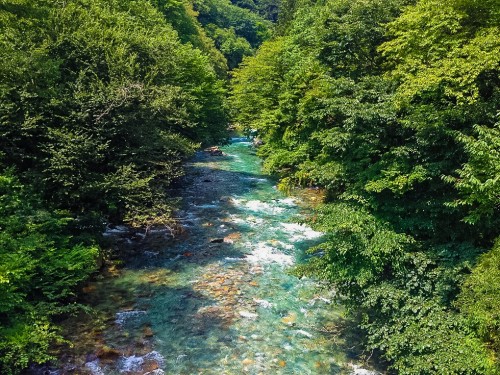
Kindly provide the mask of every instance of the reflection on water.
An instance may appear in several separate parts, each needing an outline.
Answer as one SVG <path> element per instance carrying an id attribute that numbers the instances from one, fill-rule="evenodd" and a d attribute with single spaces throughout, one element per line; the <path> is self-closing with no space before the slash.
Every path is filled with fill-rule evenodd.
<path id="1" fill-rule="evenodd" d="M 182 188 L 177 193 L 184 198 L 183 210 L 177 213 L 185 231 L 172 241 L 159 234 L 158 240 L 145 242 L 139 254 L 129 261 L 117 276 L 106 278 L 89 286 L 87 299 L 103 314 L 94 317 L 94 326 L 85 339 L 78 328 L 73 339 L 80 349 L 65 361 L 76 363 L 82 371 L 94 374 L 324 374 L 349 373 L 339 337 L 331 333 L 342 312 L 330 292 L 321 289 L 311 280 L 297 278 L 288 274 L 287 269 L 302 257 L 305 249 L 320 240 L 321 234 L 306 226 L 293 223 L 302 213 L 294 199 L 285 197 L 277 191 L 272 181 L 260 174 L 260 164 L 246 139 L 238 138 L 230 145 L 222 148 L 226 156 L 212 156 L 200 153 L 188 167 L 188 174 Z M 119 227 L 115 232 L 124 233 Z"/>

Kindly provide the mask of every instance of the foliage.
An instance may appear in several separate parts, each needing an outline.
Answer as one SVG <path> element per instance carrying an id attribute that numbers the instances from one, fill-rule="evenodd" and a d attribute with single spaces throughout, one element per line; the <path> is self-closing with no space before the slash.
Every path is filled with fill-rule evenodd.
<path id="1" fill-rule="evenodd" d="M 81 0 L 66 3 L 64 7 L 46 7 L 43 17 L 31 9 L 31 13 L 17 15 L 7 10 L 3 10 L 2 57 L 2 76 L 0 115 L 3 121 L 1 142 L 7 165 L 15 165 L 26 178 L 41 186 L 44 196 L 57 206 L 85 216 L 96 211 L 113 220 L 127 218 L 134 222 L 134 213 L 139 207 L 151 209 L 151 220 L 165 211 L 160 207 L 154 209 L 154 201 L 165 201 L 164 186 L 182 173 L 181 160 L 191 154 L 199 142 L 212 142 L 223 138 L 226 120 L 224 111 L 222 82 L 218 80 L 208 59 L 200 51 L 180 42 L 176 33 L 159 12 L 147 2 L 106 2 Z M 26 36 L 24 22 L 40 25 L 38 32 L 29 28 Z"/>
<path id="2" fill-rule="evenodd" d="M 192 2 L 171 0 L 150 0 L 153 5 L 163 13 L 167 22 L 171 24 L 173 28 L 177 31 L 179 38 L 183 43 L 190 43 L 196 48 L 209 55 L 217 73 L 222 78 L 226 78 L 227 74 L 227 63 L 226 59 L 219 49 L 217 49 L 212 38 L 207 34 L 206 30 L 200 23 L 197 18 L 198 14 L 194 11 Z"/>
<path id="3" fill-rule="evenodd" d="M 497 240 L 495 246 L 488 252 L 481 256 L 462 286 L 462 290 L 459 296 L 456 304 L 469 320 L 471 325 L 474 326 L 483 339 L 488 342 L 496 353 L 498 362 L 498 353 L 500 353 L 500 249 L 500 241 Z"/>
<path id="4" fill-rule="evenodd" d="M 74 293 L 97 267 L 100 251 L 96 244 L 106 222 L 126 222 L 133 225 L 170 224 L 174 200 L 167 194 L 167 186 L 183 173 L 182 163 L 201 144 L 225 141 L 227 121 L 225 97 L 226 62 L 198 21 L 190 3 L 165 0 L 90 0 L 46 1 L 10 0 L 0 2 L 0 333 L 0 373 L 17 373 L 33 362 L 40 363 L 49 360 L 48 347 L 61 339 L 54 321 L 77 307 Z"/>
<path id="5" fill-rule="evenodd" d="M 247 9 L 253 12 L 258 14 L 265 19 L 274 22 L 278 20 L 280 6 L 281 2 L 278 0 L 232 0 L 231 2 L 235 5 L 241 8 Z"/>
<path id="6" fill-rule="evenodd" d="M 205 28 L 208 35 L 215 41 L 215 45 L 223 54 L 227 60 L 229 69 L 233 69 L 241 62 L 243 57 L 251 55 L 254 48 L 258 47 L 261 43 L 270 37 L 271 31 L 271 22 L 258 15 L 256 9 L 246 7 L 239 4 L 232 4 L 230 0 L 194 0 L 193 5 L 198 15 L 198 20 Z"/>
<path id="7" fill-rule="evenodd" d="M 475 137 L 471 135 L 458 134 L 458 139 L 464 146 L 464 148 L 469 157 L 467 162 L 457 171 L 458 177 L 447 176 L 445 180 L 451 183 L 454 183 L 458 190 L 462 193 L 459 199 L 452 203 L 453 206 L 465 205 L 471 207 L 472 211 L 464 220 L 473 224 L 484 218 L 494 221 L 494 216 L 498 211 L 498 207 L 500 203 L 500 124 L 498 122 L 491 127 L 476 125 L 474 127 Z"/>
<path id="8" fill-rule="evenodd" d="M 234 28 L 236 34 L 246 39 L 252 47 L 256 47 L 262 43 L 269 35 L 269 23 L 254 13 L 234 5 L 228 0 L 198 0 L 194 2 L 194 9 L 199 13 L 198 18 L 203 25 L 214 24 L 221 28 Z"/>
<path id="9" fill-rule="evenodd" d="M 380 315 L 365 317 L 362 327 L 368 332 L 368 348 L 383 350 L 386 358 L 393 362 L 392 369 L 399 374 L 433 373 L 438 374 L 493 374 L 493 362 L 489 357 L 489 353 L 475 333 L 471 332 L 465 318 L 459 314 L 444 310 L 441 301 L 427 298 L 408 296 L 404 290 L 394 288 L 388 285 L 382 285 L 374 290 L 370 290 L 362 307 L 378 311 Z M 388 309 L 395 309 L 389 314 Z"/>
<path id="10" fill-rule="evenodd" d="M 220 28 L 213 24 L 208 24 L 206 27 L 207 32 L 215 42 L 215 46 L 221 51 L 226 58 L 229 69 L 234 69 L 242 60 L 244 56 L 249 56 L 253 54 L 253 49 L 247 40 L 237 35 L 234 28 L 232 27 L 226 29 Z"/>
<path id="11" fill-rule="evenodd" d="M 393 371 L 404 374 L 454 373 L 483 374 L 498 371 L 497 317 L 492 314 L 498 300 L 494 250 L 481 257 L 499 235 L 499 139 L 498 125 L 500 54 L 499 33 L 500 15 L 497 1 L 451 0 L 444 3 L 435 0 L 406 1 L 328 0 L 323 2 L 285 1 L 278 25 L 279 36 L 265 43 L 234 72 L 232 99 L 236 120 L 265 142 L 258 152 L 264 159 L 264 169 L 281 177 L 279 187 L 286 190 L 295 185 L 325 187 L 328 201 L 311 218 L 314 227 L 325 232 L 325 242 L 313 249 L 308 263 L 295 270 L 329 280 L 355 316 L 361 316 L 366 348 L 377 351 Z"/>
<path id="12" fill-rule="evenodd" d="M 50 316 L 60 314 L 68 310 L 68 299 L 74 296 L 74 287 L 86 279 L 96 268 L 98 249 L 95 245 L 82 243 L 66 234 L 66 230 L 72 219 L 63 213 L 51 213 L 42 208 L 40 199 L 8 172 L 0 175 L 0 291 L 2 298 L 0 302 L 0 368 L 4 374 L 10 374 L 22 369 L 32 362 L 44 362 L 51 358 L 47 354 L 47 349 L 53 340 L 61 340 L 49 319 Z"/>

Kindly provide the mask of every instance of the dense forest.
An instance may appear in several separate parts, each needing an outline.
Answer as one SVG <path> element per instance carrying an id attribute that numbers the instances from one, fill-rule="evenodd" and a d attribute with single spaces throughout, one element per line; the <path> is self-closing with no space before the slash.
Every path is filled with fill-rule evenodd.
<path id="1" fill-rule="evenodd" d="M 54 322 L 80 308 L 75 301 L 76 288 L 97 269 L 103 255 L 100 237 L 106 224 L 123 222 L 137 226 L 161 224 L 170 225 L 174 201 L 164 191 L 171 181 L 182 174 L 182 162 L 202 144 L 222 142 L 226 137 L 228 115 L 226 103 L 227 65 L 233 66 L 270 35 L 265 7 L 260 10 L 263 16 L 222 0 L 191 3 L 165 0 L 90 0 L 48 1 L 15 0 L 0 2 L 0 362 L 0 373 L 14 374 L 33 362 L 41 363 L 49 359 L 49 344 L 63 340 Z"/>
<path id="2" fill-rule="evenodd" d="M 313 275 L 330 281 L 363 330 L 365 350 L 386 361 L 390 371 L 402 374 L 479 374 L 498 373 L 500 349 L 500 114 L 500 7 L 499 1 L 453 0 L 327 0 L 323 1 L 287 0 L 279 19 L 277 36 L 262 45 L 255 57 L 247 58 L 235 72 L 232 103 L 235 117 L 247 130 L 261 138 L 264 144 L 259 150 L 266 171 L 280 176 L 280 188 L 289 190 L 298 185 L 323 187 L 327 193 L 326 203 L 311 218 L 314 227 L 326 233 L 326 242 L 310 250 L 310 262 L 296 271 L 300 275 Z"/>
<path id="3" fill-rule="evenodd" d="M 310 224 L 325 234 L 325 241 L 310 250 L 308 261 L 293 272 L 327 280 L 362 331 L 364 350 L 382 361 L 391 374 L 495 374 L 500 372 L 500 9 L 499 0 L 281 0 L 185 0 L 5 0 L 0 3 L 0 374 L 17 374 L 31 364 L 52 360 L 49 347 L 65 341 L 57 325 L 64 317 L 87 308 L 78 303 L 78 288 L 99 269 L 106 251 L 101 235 L 107 224 L 125 223 L 136 227 L 174 224 L 175 201 L 166 188 L 183 174 L 183 162 L 201 146 L 225 143 L 230 122 L 263 141 L 257 152 L 263 159 L 264 171 L 279 177 L 279 188 L 290 193 L 296 186 L 324 188 L 327 200 L 311 215 Z"/>

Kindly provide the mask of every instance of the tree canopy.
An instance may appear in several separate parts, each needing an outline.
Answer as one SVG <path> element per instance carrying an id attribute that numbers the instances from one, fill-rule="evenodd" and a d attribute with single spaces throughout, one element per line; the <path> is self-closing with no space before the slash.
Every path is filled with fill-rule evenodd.
<path id="1" fill-rule="evenodd" d="M 281 189 L 288 190 L 298 185 L 323 187 L 327 193 L 327 201 L 312 217 L 312 225 L 326 233 L 325 242 L 312 249 L 308 264 L 299 267 L 295 272 L 323 278 L 331 282 L 359 320 L 365 334 L 364 345 L 387 361 L 390 370 L 403 374 L 487 374 L 499 371 L 498 318 L 493 312 L 499 299 L 495 269 L 500 267 L 494 245 L 500 225 L 499 114 L 500 22 L 498 1 L 451 0 L 446 2 L 429 0 L 405 1 L 328 0 L 319 2 L 302 1 L 288 2 L 278 21 L 278 36 L 266 42 L 234 72 L 232 95 L 233 114 L 242 127 L 262 139 L 264 144 L 259 150 L 266 170 L 279 176 Z"/>
<path id="2" fill-rule="evenodd" d="M 31 363 L 47 361 L 49 344 L 62 340 L 54 323 L 55 319 L 76 309 L 75 290 L 97 269 L 102 253 L 100 237 L 106 223 L 126 223 L 137 226 L 170 223 L 173 204 L 165 189 L 182 174 L 182 163 L 202 144 L 225 142 L 228 119 L 225 100 L 226 92 L 227 62 L 198 20 L 189 2 L 136 0 L 92 0 L 46 1 L 13 0 L 0 3 L 0 352 L 0 373 L 5 374 L 17 373 Z"/>

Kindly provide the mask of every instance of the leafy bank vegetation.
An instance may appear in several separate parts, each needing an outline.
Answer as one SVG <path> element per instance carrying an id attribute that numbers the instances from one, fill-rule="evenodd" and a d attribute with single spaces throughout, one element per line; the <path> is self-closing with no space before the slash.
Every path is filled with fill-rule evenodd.
<path id="1" fill-rule="evenodd" d="M 301 274 L 311 274 L 331 281 L 365 332 L 364 347 L 386 361 L 390 372 L 405 374 L 491 374 L 500 372 L 500 274 L 499 242 L 500 214 L 500 3 L 496 0 L 384 0 L 286 0 L 280 15 L 277 36 L 262 45 L 254 57 L 247 58 L 234 74 L 233 107 L 235 117 L 247 130 L 255 133 L 265 144 L 259 149 L 266 170 L 279 176 L 281 189 L 286 190 L 296 185 L 324 187 L 327 192 L 327 200 L 311 219 L 315 227 L 326 233 L 325 242 L 313 249 L 308 264 L 296 270 Z"/>
<path id="2" fill-rule="evenodd" d="M 15 374 L 32 363 L 40 363 L 50 359 L 49 344 L 62 340 L 53 321 L 78 308 L 75 298 L 75 289 L 97 269 L 101 256 L 99 237 L 106 223 L 128 222 L 133 225 L 169 224 L 172 205 L 165 188 L 182 173 L 182 163 L 200 144 L 220 142 L 226 138 L 227 111 L 225 102 L 228 56 L 239 53 L 236 47 L 219 45 L 211 26 L 204 28 L 200 20 L 212 23 L 219 33 L 238 34 L 237 43 L 254 48 L 269 35 L 269 23 L 258 15 L 227 3 L 196 3 L 197 8 L 210 7 L 210 11 L 197 13 L 190 2 L 163 0 L 87 0 L 54 1 L 7 0 L 0 2 L 0 374 Z M 244 28 L 236 29 L 240 22 L 244 18 Z M 228 20 L 216 18 L 224 15 Z"/>

